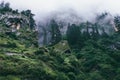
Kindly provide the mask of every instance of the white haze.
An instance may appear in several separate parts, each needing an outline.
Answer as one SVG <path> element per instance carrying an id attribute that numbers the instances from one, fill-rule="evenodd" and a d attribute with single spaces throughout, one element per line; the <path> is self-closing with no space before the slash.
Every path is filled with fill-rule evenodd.
<path id="1" fill-rule="evenodd" d="M 119 15 L 120 15 L 120 0 L 4 0 L 6 2 L 10 2 L 12 8 L 15 9 L 24 10 L 29 9 L 36 15 L 35 18 L 36 22 L 40 22 L 38 23 L 39 39 L 39 43 L 42 47 L 44 40 L 44 33 L 43 28 L 45 28 L 49 33 L 49 29 L 46 23 L 48 23 L 49 22 L 51 18 L 55 18 L 55 20 L 59 22 L 62 21 L 65 23 L 66 23 L 62 29 L 61 28 L 61 33 L 65 33 L 67 29 L 67 25 L 66 27 L 65 25 L 70 22 L 71 23 L 79 23 L 79 22 L 88 20 L 88 21 L 92 22 L 96 21 L 95 19 L 96 15 L 97 15 L 104 12 L 108 12 L 112 15 L 107 16 L 106 18 L 99 22 L 100 25 L 107 26 L 105 27 L 108 33 L 109 32 L 111 31 L 108 31 L 110 27 L 109 26 L 113 26 L 115 24 L 106 25 L 107 22 L 109 22 L 113 21 L 112 16 Z M 47 37 L 47 45 L 51 39 L 51 36 L 48 32 Z M 0 0 L 0 2 L 3 1 L 3 0 Z"/>
<path id="2" fill-rule="evenodd" d="M 67 13 L 68 15 L 70 11 L 72 12 L 73 12 L 86 20 L 91 20 L 92 17 L 93 19 L 95 14 L 105 12 L 109 12 L 113 15 L 120 14 L 120 0 L 3 0 L 6 2 L 10 2 L 12 8 L 21 10 L 28 9 L 32 10 L 32 14 L 33 12 L 36 16 L 35 17 L 36 20 L 41 19 L 41 20 L 46 18 L 46 16 L 53 14 L 51 13 L 55 14 L 57 12 L 61 12 L 68 11 Z M 0 1 L 4 1 L 2 0 L 0 0 Z M 69 11 L 67 10 L 71 10 Z"/>

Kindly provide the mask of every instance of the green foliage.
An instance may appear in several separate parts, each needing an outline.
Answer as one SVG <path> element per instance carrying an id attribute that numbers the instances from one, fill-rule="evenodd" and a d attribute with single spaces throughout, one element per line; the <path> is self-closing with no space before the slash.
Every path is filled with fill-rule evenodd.
<path id="1" fill-rule="evenodd" d="M 15 76 L 9 75 L 8 76 L 2 77 L 0 77 L 0 80 L 22 80 L 20 78 Z"/>
<path id="2" fill-rule="evenodd" d="M 50 29 L 51 37 L 51 41 L 50 41 L 52 45 L 53 45 L 59 42 L 62 38 L 58 24 L 54 21 L 56 20 L 51 20 L 50 25 Z"/>
<path id="3" fill-rule="evenodd" d="M 34 14 L 31 13 L 31 10 L 27 10 L 23 11 L 20 13 L 28 17 L 29 19 L 29 24 L 28 25 L 31 30 L 35 29 L 36 24 L 34 18 L 33 19 L 34 15 Z"/>
<path id="4" fill-rule="evenodd" d="M 69 26 L 71 25 L 68 26 L 67 33 L 67 40 L 69 44 L 72 48 L 77 48 L 75 49 L 80 48 L 84 45 L 83 44 L 81 34 L 80 28 L 74 24 L 73 25 Z"/>
<path id="5" fill-rule="evenodd" d="M 29 26 L 20 29 L 18 32 L 20 32 L 20 35 L 16 35 L 16 33 L 5 31 L 8 29 L 9 31 L 9 28 L 2 24 L 2 22 L 1 21 L 0 28 L 5 32 L 0 32 L 0 80 L 119 80 L 120 78 L 120 43 L 119 45 L 120 39 L 120 34 L 117 32 L 111 35 L 109 35 L 105 32 L 104 28 L 100 29 L 98 23 L 93 24 L 89 22 L 82 23 L 78 25 L 73 24 L 68 26 L 67 34 L 63 36 L 67 37 L 67 39 L 61 41 L 62 36 L 60 32 L 59 25 L 53 19 L 49 25 L 51 30 L 50 31 L 52 39 L 51 40 L 52 45 L 48 47 L 38 47 L 37 40 L 38 32 L 34 31 L 33 30 L 35 23 L 33 19 L 33 15 L 30 10 L 27 10 L 20 13 L 24 14 L 30 18 L 30 22 L 29 27 L 32 29 L 25 29 Z M 1 3 L 0 6 L 0 10 L 2 10 L 1 6 L 2 7 L 6 7 L 4 3 Z M 9 8 L 9 4 L 6 4 L 7 9 L 3 9 L 6 10 Z M 106 14 L 98 18 L 103 19 Z M 119 20 L 118 23 L 115 19 L 116 25 L 120 26 L 119 25 Z M 65 50 L 70 50 L 70 53 L 66 53 Z"/>
<path id="6" fill-rule="evenodd" d="M 0 4 L 0 13 L 4 14 L 6 12 L 11 12 L 12 10 L 10 7 L 10 3 L 5 3 L 3 0 Z"/>

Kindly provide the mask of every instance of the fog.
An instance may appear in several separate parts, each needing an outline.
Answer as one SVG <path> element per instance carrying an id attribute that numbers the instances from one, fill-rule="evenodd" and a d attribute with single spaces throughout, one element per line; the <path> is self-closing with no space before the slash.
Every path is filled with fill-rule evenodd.
<path id="1" fill-rule="evenodd" d="M 102 25 L 102 27 L 104 27 L 108 33 L 111 32 L 110 29 L 114 27 L 111 26 L 114 26 L 113 17 L 120 14 L 120 1 L 118 0 L 5 0 L 3 1 L 11 3 L 10 4 L 10 8 L 11 7 L 14 9 L 18 9 L 19 11 L 24 10 L 30 9 L 35 16 L 34 19 L 35 17 L 36 23 L 39 25 L 37 26 L 39 33 L 39 43 L 42 47 L 44 44 L 44 38 L 48 39 L 47 40 L 46 44 L 48 44 L 49 43 L 51 39 L 51 35 L 48 33 L 45 37 L 44 33 L 45 34 L 44 28 L 46 31 L 47 32 L 49 32 L 49 26 L 47 25 L 51 19 L 55 19 L 58 22 L 64 21 L 61 23 L 65 23 L 64 27 L 61 29 L 61 33 L 64 34 L 66 33 L 68 23 L 74 23 L 79 24 L 80 22 L 89 21 L 93 23 L 96 21 L 96 15 L 98 15 L 105 12 L 111 13 L 110 14 L 100 21 L 98 21 L 98 24 Z M 108 22 L 110 23 L 109 25 L 107 24 Z M 4 0 L 2 0 L 0 0 L 0 2 L 2 1 Z M 113 30 L 115 29 L 111 29 Z M 112 27 L 109 27 L 110 26 Z"/>
<path id="2" fill-rule="evenodd" d="M 78 15 L 86 20 L 92 20 L 90 19 L 95 17 L 93 16 L 99 13 L 105 12 L 109 12 L 113 15 L 115 15 L 120 14 L 120 1 L 118 0 L 3 0 L 6 2 L 10 2 L 11 6 L 13 9 L 17 9 L 21 10 L 28 9 L 32 10 L 32 14 L 33 12 L 36 16 L 35 17 L 36 20 L 44 20 L 49 15 L 61 12 L 63 13 L 64 11 L 67 15 L 68 14 L 71 12 L 69 11 L 74 12 L 75 12 L 76 15 Z M 0 0 L 0 1 L 4 1 L 2 0 Z"/>

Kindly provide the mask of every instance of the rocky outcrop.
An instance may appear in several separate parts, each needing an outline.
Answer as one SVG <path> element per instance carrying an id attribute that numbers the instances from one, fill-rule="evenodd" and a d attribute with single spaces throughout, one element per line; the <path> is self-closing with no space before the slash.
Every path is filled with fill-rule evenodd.
<path id="1" fill-rule="evenodd" d="M 0 14 L 0 21 L 5 25 L 8 27 L 11 27 L 12 28 L 12 32 L 16 32 L 15 31 L 20 29 L 22 27 L 29 25 L 30 21 L 29 23 L 29 18 L 27 16 L 20 14 L 4 13 L 6 14 Z"/>

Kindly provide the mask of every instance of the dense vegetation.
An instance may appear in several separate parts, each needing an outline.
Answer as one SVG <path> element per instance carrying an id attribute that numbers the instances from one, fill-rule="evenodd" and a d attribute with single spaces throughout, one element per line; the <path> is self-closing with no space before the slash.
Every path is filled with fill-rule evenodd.
<path id="1" fill-rule="evenodd" d="M 25 26 L 14 32 L 10 31 L 11 27 L 7 26 L 4 21 L 0 20 L 0 80 L 120 80 L 120 18 L 119 16 L 115 17 L 114 21 L 118 31 L 111 30 L 114 28 L 110 28 L 110 32 L 107 33 L 106 28 L 109 24 L 101 25 L 98 20 L 103 20 L 103 16 L 107 15 L 106 13 L 101 15 L 97 18 L 98 22 L 94 23 L 86 22 L 82 23 L 79 25 L 74 24 L 68 25 L 68 28 L 64 39 L 62 36 L 59 29 L 59 26 L 53 19 L 50 24 L 52 40 L 51 43 L 53 45 L 48 45 L 43 47 L 39 47 L 38 44 L 38 32 L 34 30 L 34 27 L 35 23 L 30 24 Z M 1 8 L 3 4 L 2 2 L 0 6 L 1 13 L 2 14 L 7 11 L 11 12 L 14 11 L 10 8 L 6 9 L 6 7 Z M 29 10 L 21 12 L 24 13 L 27 17 L 27 12 L 31 14 L 32 16 L 32 14 Z M 30 22 L 34 22 L 34 21 L 31 15 L 31 17 Z M 18 14 L 20 14 L 19 11 Z"/>

